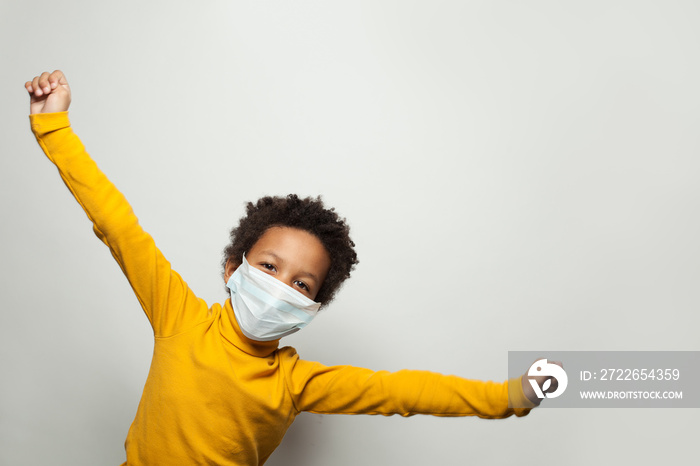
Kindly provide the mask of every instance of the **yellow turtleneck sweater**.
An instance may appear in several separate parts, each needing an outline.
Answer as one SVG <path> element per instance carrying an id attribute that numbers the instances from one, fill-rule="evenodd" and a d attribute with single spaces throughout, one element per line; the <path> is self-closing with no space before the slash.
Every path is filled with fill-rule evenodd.
<path id="1" fill-rule="evenodd" d="M 327 366 L 302 360 L 292 347 L 278 348 L 279 341 L 259 342 L 248 339 L 239 329 L 229 300 L 210 307 L 195 295 L 160 252 L 150 235 L 143 230 L 126 199 L 96 166 L 71 128 L 65 113 L 31 115 L 32 129 L 40 145 L 94 225 L 95 234 L 107 245 L 129 281 L 154 330 L 155 344 L 152 363 L 135 419 L 129 430 L 125 445 L 128 465 L 183 464 L 262 465 L 280 443 L 287 429 L 300 412 L 355 414 L 464 416 L 473 415 L 485 418 L 499 418 L 526 415 L 530 410 L 508 408 L 508 390 L 515 406 L 534 406 L 525 399 L 519 378 L 503 383 L 483 382 L 422 371 L 377 372 L 349 366 Z"/>

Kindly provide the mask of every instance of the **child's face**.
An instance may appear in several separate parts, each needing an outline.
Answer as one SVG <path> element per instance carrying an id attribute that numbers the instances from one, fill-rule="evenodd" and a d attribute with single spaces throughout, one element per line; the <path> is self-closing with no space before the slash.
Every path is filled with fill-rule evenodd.
<path id="1" fill-rule="evenodd" d="M 325 248 L 317 237 L 305 231 L 288 227 L 271 227 L 264 233 L 246 254 L 246 259 L 250 265 L 263 271 L 303 294 L 311 299 L 315 298 L 325 278 L 330 267 L 330 258 Z M 224 278 L 226 283 L 236 269 L 238 265 L 228 261 Z"/>

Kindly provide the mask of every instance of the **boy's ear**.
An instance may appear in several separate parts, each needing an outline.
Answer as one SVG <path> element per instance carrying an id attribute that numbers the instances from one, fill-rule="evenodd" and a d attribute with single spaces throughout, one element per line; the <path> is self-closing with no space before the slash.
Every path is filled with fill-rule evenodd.
<path id="1" fill-rule="evenodd" d="M 230 259 L 228 259 L 226 263 L 225 269 L 224 278 L 225 283 L 227 283 L 230 277 L 240 265 L 240 263 L 237 263 Z"/>

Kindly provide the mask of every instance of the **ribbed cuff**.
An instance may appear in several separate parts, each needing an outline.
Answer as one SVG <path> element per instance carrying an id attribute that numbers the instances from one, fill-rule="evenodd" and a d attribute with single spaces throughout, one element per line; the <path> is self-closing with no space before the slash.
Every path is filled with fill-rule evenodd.
<path id="1" fill-rule="evenodd" d="M 41 136 L 54 131 L 65 128 L 70 127 L 70 122 L 68 116 L 68 111 L 65 112 L 33 114 L 29 115 L 32 131 L 37 136 Z"/>

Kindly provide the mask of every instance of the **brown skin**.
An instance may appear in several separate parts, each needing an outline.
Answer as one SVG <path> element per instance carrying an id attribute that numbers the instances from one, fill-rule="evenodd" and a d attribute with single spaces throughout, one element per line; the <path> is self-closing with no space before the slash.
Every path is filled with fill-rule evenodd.
<path id="1" fill-rule="evenodd" d="M 311 299 L 315 298 L 329 270 L 331 264 L 330 257 L 320 240 L 310 233 L 295 228 L 283 227 L 272 227 L 265 232 L 246 255 L 249 264 L 273 276 Z M 45 72 L 25 83 L 25 88 L 30 96 L 30 114 L 62 112 L 68 111 L 71 101 L 71 90 L 63 73 L 59 69 L 51 73 Z M 538 406 L 541 400 L 537 399 L 532 388 L 523 376 L 522 385 L 526 397 Z M 226 282 L 240 264 L 228 260 L 224 277 Z M 537 377 L 541 387 L 547 377 Z M 557 387 L 553 386 L 547 391 L 553 391 Z"/>
<path id="2" fill-rule="evenodd" d="M 68 110 L 71 100 L 71 91 L 67 81 L 64 75 L 61 71 L 57 70 L 51 73 L 45 72 L 38 76 L 34 77 L 32 81 L 25 82 L 25 88 L 30 95 L 30 114 L 63 112 Z"/>
<path id="3" fill-rule="evenodd" d="M 250 265 L 262 271 L 267 273 L 313 300 L 316 296 L 327 274 L 331 264 L 330 257 L 320 240 L 312 234 L 303 230 L 287 227 L 271 227 L 263 234 L 246 254 L 246 259 Z M 229 260 L 226 265 L 224 277 L 226 283 L 240 264 L 233 262 Z"/>

